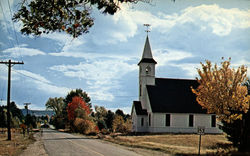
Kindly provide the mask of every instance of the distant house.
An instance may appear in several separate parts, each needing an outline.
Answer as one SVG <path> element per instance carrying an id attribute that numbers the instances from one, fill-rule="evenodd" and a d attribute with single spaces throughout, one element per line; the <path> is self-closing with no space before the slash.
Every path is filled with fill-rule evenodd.
<path id="1" fill-rule="evenodd" d="M 216 115 L 212 114 L 207 114 L 206 110 L 202 109 L 200 105 L 196 101 L 195 93 L 194 95 L 191 90 L 192 85 L 195 89 L 198 85 L 196 80 L 179 79 L 161 78 L 155 78 L 155 66 L 157 63 L 153 58 L 150 45 L 148 36 L 147 35 L 142 58 L 138 64 L 139 68 L 139 101 L 134 101 L 132 107 L 132 120 L 133 124 L 132 131 L 137 132 L 145 132 L 160 133 L 164 132 L 177 133 L 196 133 L 199 126 L 205 127 L 205 133 L 221 133 L 216 122 Z"/>

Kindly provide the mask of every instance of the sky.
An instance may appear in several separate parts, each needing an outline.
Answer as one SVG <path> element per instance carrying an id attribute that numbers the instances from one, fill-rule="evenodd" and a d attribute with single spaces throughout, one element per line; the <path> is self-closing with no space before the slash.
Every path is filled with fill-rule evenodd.
<path id="1" fill-rule="evenodd" d="M 38 37 L 32 36 L 27 36 L 20 33 L 21 23 L 12 23 L 11 16 L 20 6 L 18 4 L 19 0 L 0 0 L 0 60 L 5 61 L 10 59 L 14 61 L 23 61 L 25 65 L 16 65 L 12 67 L 11 96 L 11 101 L 15 101 L 19 108 L 24 108 L 23 103 L 30 102 L 29 108 L 34 109 L 45 109 L 45 104 L 50 97 L 65 97 L 70 90 L 80 88 L 88 93 L 91 99 L 92 105 L 102 106 L 113 111 L 117 109 L 121 109 L 126 113 L 130 113 L 133 101 L 138 99 L 138 68 L 137 64 L 140 60 L 143 50 L 146 37 L 146 29 L 142 24 L 151 24 L 150 28 L 149 39 L 154 59 L 157 61 L 156 70 L 156 77 L 186 79 L 194 79 L 198 76 L 197 69 L 201 67 L 200 63 L 209 60 L 213 63 L 220 64 L 222 56 L 227 59 L 231 57 L 232 67 L 236 68 L 242 65 L 248 66 L 248 78 L 250 75 L 250 0 L 177 0 L 174 2 L 171 0 L 152 0 L 150 4 L 139 2 L 136 4 L 125 4 L 121 5 L 121 9 L 114 15 L 105 15 L 93 7 L 91 14 L 95 20 L 94 26 L 89 30 L 90 32 L 75 39 L 71 38 L 68 34 L 56 32 L 51 34 L 42 35 Z M 0 65 L 0 105 L 6 105 L 8 69 L 6 65 Z"/>

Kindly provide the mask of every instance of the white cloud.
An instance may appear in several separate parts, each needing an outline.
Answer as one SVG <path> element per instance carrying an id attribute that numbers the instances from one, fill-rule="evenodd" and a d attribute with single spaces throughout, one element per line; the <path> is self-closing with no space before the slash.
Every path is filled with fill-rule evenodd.
<path id="1" fill-rule="evenodd" d="M 15 72 L 17 72 L 28 77 L 34 79 L 32 80 L 40 81 L 44 83 L 52 83 L 44 77 L 38 74 L 33 73 L 26 70 L 18 70 Z"/>
<path id="2" fill-rule="evenodd" d="M 73 77 L 86 80 L 86 82 L 88 86 L 88 92 L 93 95 L 95 99 L 102 100 L 106 100 L 108 101 L 113 100 L 114 97 L 110 92 L 111 89 L 116 89 L 120 87 L 119 80 L 125 75 L 128 73 L 137 69 L 137 66 L 134 64 L 130 64 L 126 62 L 126 58 L 125 60 L 121 59 L 93 59 L 85 63 L 81 63 L 77 65 L 59 65 L 50 67 L 51 70 L 62 72 L 65 76 L 69 77 Z"/>
<path id="3" fill-rule="evenodd" d="M 65 87 L 61 87 L 51 84 L 47 84 L 42 82 L 36 81 L 34 81 L 37 86 L 37 89 L 41 90 L 47 93 L 48 94 L 56 94 L 58 96 L 63 96 L 67 95 L 67 93 L 71 90 L 73 89 Z"/>
<path id="4" fill-rule="evenodd" d="M 65 44 L 70 42 L 74 40 L 76 40 L 68 34 L 67 34 L 63 32 L 54 32 L 52 33 L 46 34 L 42 34 L 41 37 L 42 37 L 54 40 L 60 42 L 61 44 Z"/>
<path id="5" fill-rule="evenodd" d="M 211 27 L 213 33 L 219 36 L 224 36 L 229 35 L 232 30 L 232 29 L 236 28 L 242 28 L 242 29 L 250 27 L 250 10 L 239 10 L 238 8 L 234 8 L 230 9 L 221 8 L 217 5 L 215 4 L 213 5 L 203 5 L 195 7 L 189 7 L 182 11 L 182 14 L 175 20 L 177 24 L 182 24 L 190 22 L 196 24 L 204 30 L 208 27 Z"/>
<path id="6" fill-rule="evenodd" d="M 9 7 L 8 2 L 10 5 L 10 7 L 12 7 L 14 0 L 9 0 L 7 1 L 0 1 L 1 5 L 1 7 L 0 8 L 2 13 L 0 15 L 0 20 L 3 20 L 4 18 L 5 15 L 6 20 L 10 20 L 11 18 Z"/>
<path id="7" fill-rule="evenodd" d="M 21 75 L 20 74 L 25 76 L 25 83 L 29 84 L 32 83 L 35 87 L 36 88 L 49 94 L 55 94 L 59 96 L 63 96 L 67 94 L 71 89 L 69 88 L 63 87 L 59 87 L 55 85 L 44 77 L 38 74 L 33 73 L 29 71 L 23 70 L 14 70 L 13 74 L 14 73 L 17 74 Z"/>
<path id="8" fill-rule="evenodd" d="M 169 66 L 177 67 L 185 71 L 185 74 L 189 77 L 187 78 L 193 79 L 198 76 L 197 69 L 198 68 L 200 68 L 200 64 L 188 63 L 184 63 L 178 64 L 172 63 L 168 65 L 171 65 Z"/>
<path id="9" fill-rule="evenodd" d="M 186 71 L 186 73 L 188 77 L 194 79 L 192 78 L 198 77 L 197 68 L 200 69 L 201 69 L 201 65 L 197 63 L 198 64 L 192 63 L 182 63 L 178 64 L 174 63 L 170 63 L 169 65 L 175 67 L 177 67 L 185 71 Z M 250 62 L 247 61 L 243 59 L 243 60 L 232 62 L 231 63 L 231 67 L 229 68 L 233 68 L 236 69 L 241 66 L 243 65 L 247 67 L 248 67 L 247 74 L 248 78 L 250 76 L 250 72 L 249 68 L 250 66 Z M 220 68 L 220 63 L 217 63 L 219 66 Z M 212 61 L 213 65 L 215 64 Z"/>
<path id="10" fill-rule="evenodd" d="M 18 58 L 24 56 L 30 56 L 41 55 L 45 55 L 47 54 L 37 49 L 23 47 L 27 45 L 25 44 L 22 45 L 20 47 L 16 47 L 3 50 L 3 54 L 4 54 L 9 57 Z"/>
<path id="11" fill-rule="evenodd" d="M 117 109 L 124 110 L 122 111 L 126 114 L 130 114 L 131 112 L 131 108 L 133 107 L 122 107 L 116 108 L 118 107 L 114 108 L 116 107 L 109 107 L 111 108 L 107 107 L 107 109 L 113 111 L 111 112 L 115 112 Z"/>
<path id="12" fill-rule="evenodd" d="M 7 101 L 3 99 L 0 99 L 0 106 L 6 106 L 7 105 Z"/>
<path id="13" fill-rule="evenodd" d="M 0 79 L 4 80 L 4 82 L 5 80 L 7 85 L 8 75 L 8 66 L 4 65 L 5 64 L 0 64 L 0 71 L 1 75 L 0 73 Z M 16 81 L 14 80 L 19 80 L 19 77 L 15 76 L 14 77 L 14 73 L 11 79 L 11 80 Z M 14 61 L 13 59 L 12 61 Z"/>
<path id="14" fill-rule="evenodd" d="M 154 59 L 157 60 L 157 66 L 164 66 L 169 64 L 166 64 L 172 61 L 177 61 L 187 58 L 194 57 L 192 53 L 178 50 L 172 49 L 158 49 L 154 50 Z"/>
<path id="15" fill-rule="evenodd" d="M 100 58 L 104 59 L 102 58 L 113 59 L 121 59 L 125 61 L 126 60 L 128 60 L 139 59 L 135 56 L 130 56 L 130 57 L 123 55 L 115 55 L 110 53 L 110 54 L 93 53 L 85 52 L 77 52 L 70 50 L 72 52 L 67 51 L 56 53 L 49 53 L 49 55 L 55 56 L 68 57 L 79 58 L 83 58 L 87 60 L 100 59 Z"/>
<path id="16" fill-rule="evenodd" d="M 72 89 L 65 87 L 61 87 L 57 86 L 47 79 L 39 74 L 36 74 L 32 72 L 25 70 L 12 70 L 12 81 L 20 81 L 20 76 L 22 76 L 23 83 L 28 84 L 34 87 L 35 88 L 50 94 L 55 94 L 59 96 L 64 96 Z M 0 77 L 1 79 L 6 80 L 7 80 L 7 67 L 2 65 L 0 65 L 1 69 L 5 74 L 1 74 Z M 5 68 L 2 68 L 3 67 Z"/>
<path id="17" fill-rule="evenodd" d="M 183 25 L 191 23 L 199 27 L 200 27 L 200 31 L 204 31 L 209 28 L 215 34 L 219 36 L 225 36 L 230 34 L 233 29 L 242 29 L 250 27 L 250 10 L 242 10 L 235 8 L 229 9 L 221 8 L 217 4 L 212 5 L 202 5 L 194 7 L 189 7 L 183 10 L 179 14 L 173 13 L 175 14 L 168 15 L 162 12 L 158 12 L 157 16 L 149 12 L 130 9 L 127 5 L 122 5 L 122 9 L 112 17 L 113 21 L 120 24 L 120 29 L 115 29 L 110 30 L 114 35 L 109 37 L 121 41 L 127 41 L 127 38 L 135 36 L 138 26 L 138 25 L 142 25 L 146 23 L 150 23 L 152 25 L 152 29 L 160 32 L 161 33 L 165 33 L 169 31 L 176 26 Z M 127 31 L 121 31 L 122 28 L 126 28 Z"/>

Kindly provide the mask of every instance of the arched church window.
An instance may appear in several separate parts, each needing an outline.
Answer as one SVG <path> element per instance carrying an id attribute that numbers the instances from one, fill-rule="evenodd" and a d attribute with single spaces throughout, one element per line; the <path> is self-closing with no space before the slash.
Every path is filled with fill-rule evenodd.
<path id="1" fill-rule="evenodd" d="M 150 74 L 151 70 L 150 66 L 147 66 L 146 69 L 146 74 Z"/>

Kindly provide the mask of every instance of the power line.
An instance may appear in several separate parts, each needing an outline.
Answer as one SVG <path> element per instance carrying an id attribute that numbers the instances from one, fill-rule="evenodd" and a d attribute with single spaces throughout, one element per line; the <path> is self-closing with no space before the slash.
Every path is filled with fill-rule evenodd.
<path id="1" fill-rule="evenodd" d="M 43 81 L 39 79 L 29 76 L 20 72 L 16 70 L 12 69 L 13 71 L 19 74 L 34 80 L 47 84 L 50 85 L 58 86 L 57 85 L 50 82 Z M 114 97 L 119 98 L 127 98 L 132 97 L 130 98 L 134 97 L 138 97 L 139 96 L 126 95 L 122 96 L 124 95 L 113 95 Z M 99 94 L 92 93 L 92 95 L 97 95 Z"/>
<path id="2" fill-rule="evenodd" d="M 13 71 L 19 74 L 32 79 L 37 81 L 51 85 L 57 85 L 50 82 L 47 82 L 33 77 L 28 75 L 26 75 L 18 71 L 13 69 Z"/>
<path id="3" fill-rule="evenodd" d="M 15 37 L 18 49 L 19 53 L 19 54 L 21 57 L 22 59 L 21 53 L 19 49 L 19 43 L 15 29 L 14 23 L 11 18 L 12 27 L 13 25 L 13 30 Z M 10 5 L 9 0 L 8 0 L 8 4 L 10 12 L 10 17 L 12 17 L 12 11 Z"/>
<path id="4" fill-rule="evenodd" d="M 10 37 L 11 35 L 11 34 L 9 30 L 9 27 L 7 27 L 6 22 L 7 22 L 7 18 L 6 18 L 2 5 L 0 0 L 0 5 L 3 15 L 5 22 L 3 22 Z M 14 45 L 12 46 L 15 47 L 14 43 L 12 42 L 13 41 L 9 39 L 8 42 L 9 40 L 10 44 Z"/>

